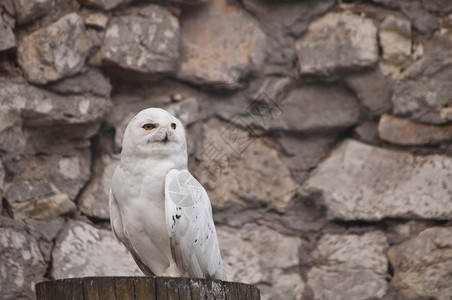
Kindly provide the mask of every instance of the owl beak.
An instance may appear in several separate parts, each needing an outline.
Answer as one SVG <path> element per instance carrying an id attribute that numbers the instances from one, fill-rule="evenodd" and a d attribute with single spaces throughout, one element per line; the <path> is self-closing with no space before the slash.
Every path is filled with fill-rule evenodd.
<path id="1" fill-rule="evenodd" d="M 168 140 L 168 133 L 165 133 L 165 136 L 162 141 L 163 142 L 165 143 L 168 142 L 169 138 Z"/>

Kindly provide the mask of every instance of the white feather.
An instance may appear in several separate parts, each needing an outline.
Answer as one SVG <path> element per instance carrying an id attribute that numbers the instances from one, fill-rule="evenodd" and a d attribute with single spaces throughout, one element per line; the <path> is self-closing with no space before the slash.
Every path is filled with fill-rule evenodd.
<path id="1" fill-rule="evenodd" d="M 199 182 L 186 170 L 181 171 L 173 169 L 168 172 L 165 182 L 165 198 L 166 220 L 171 243 L 176 263 L 180 267 L 192 277 L 205 277 L 225 280 L 226 279 L 221 259 L 220 251 L 214 223 L 212 217 L 212 211 L 209 198 L 205 190 Z"/>

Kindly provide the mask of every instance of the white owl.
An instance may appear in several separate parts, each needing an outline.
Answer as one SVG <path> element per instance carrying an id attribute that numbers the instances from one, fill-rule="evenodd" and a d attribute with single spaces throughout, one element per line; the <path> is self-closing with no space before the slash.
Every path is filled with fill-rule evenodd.
<path id="1" fill-rule="evenodd" d="M 204 188 L 187 170 L 187 150 L 184 127 L 180 121 L 165 110 L 157 108 L 149 108 L 138 113 L 129 123 L 124 134 L 120 165 L 116 169 L 112 178 L 110 194 L 110 213 L 112 229 L 116 236 L 127 248 L 142 271 L 149 276 L 196 277 L 201 278 L 226 279 L 223 267 L 209 198 Z"/>

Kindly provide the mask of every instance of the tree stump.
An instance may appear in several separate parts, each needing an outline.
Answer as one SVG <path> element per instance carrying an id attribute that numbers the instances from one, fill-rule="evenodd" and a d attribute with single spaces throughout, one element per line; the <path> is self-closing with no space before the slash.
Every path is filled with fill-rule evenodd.
<path id="1" fill-rule="evenodd" d="M 241 300 L 260 300 L 260 295 L 259 290 L 254 286 L 241 283 L 202 279 L 162 277 L 84 277 L 41 282 L 36 285 L 36 292 L 37 300 L 100 300 L 104 299 L 113 300 L 179 300 L 218 299 L 230 300 L 234 299 Z"/>

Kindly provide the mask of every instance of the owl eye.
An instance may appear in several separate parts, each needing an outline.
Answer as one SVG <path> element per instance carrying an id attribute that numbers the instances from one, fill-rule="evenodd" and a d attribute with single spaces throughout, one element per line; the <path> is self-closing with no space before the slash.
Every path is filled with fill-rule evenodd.
<path id="1" fill-rule="evenodd" d="M 171 127 L 174 131 L 176 128 L 176 123 L 171 123 Z"/>
<path id="2" fill-rule="evenodd" d="M 141 127 L 146 130 L 151 130 L 155 128 L 156 126 L 156 125 L 149 123 L 145 124 Z"/>

